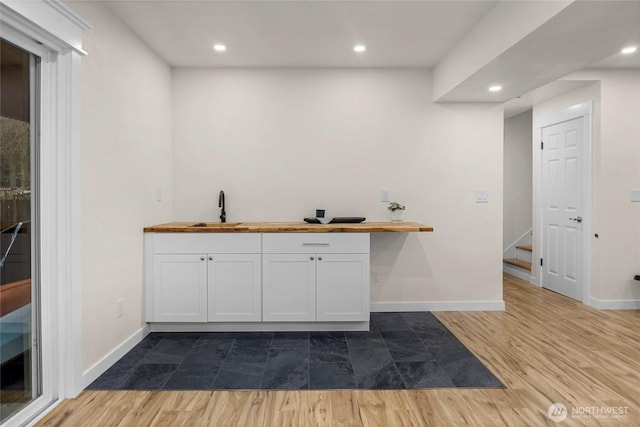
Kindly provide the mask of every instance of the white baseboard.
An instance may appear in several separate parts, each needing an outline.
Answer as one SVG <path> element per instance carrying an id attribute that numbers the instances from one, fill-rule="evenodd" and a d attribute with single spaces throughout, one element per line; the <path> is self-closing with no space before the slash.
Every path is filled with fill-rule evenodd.
<path id="1" fill-rule="evenodd" d="M 505 301 L 426 301 L 424 302 L 385 302 L 371 303 L 371 312 L 385 312 L 440 311 L 505 311 Z"/>
<path id="2" fill-rule="evenodd" d="M 85 388 L 89 385 L 140 342 L 150 333 L 150 329 L 148 325 L 146 325 L 138 330 L 117 347 L 95 364 L 84 372 L 82 376 L 83 384 L 83 388 Z"/>
<path id="3" fill-rule="evenodd" d="M 602 310 L 636 310 L 640 309 L 640 300 L 603 300 L 591 297 L 590 296 L 588 304 L 593 307 Z"/>
<path id="4" fill-rule="evenodd" d="M 528 271 L 515 267 L 503 263 L 503 272 L 511 275 L 526 281 L 530 283 L 534 283 L 535 279 Z"/>

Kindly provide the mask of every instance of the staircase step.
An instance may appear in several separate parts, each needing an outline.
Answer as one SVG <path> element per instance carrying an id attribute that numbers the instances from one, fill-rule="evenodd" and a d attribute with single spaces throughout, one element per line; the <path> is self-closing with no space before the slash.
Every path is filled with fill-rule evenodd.
<path id="1" fill-rule="evenodd" d="M 531 271 L 533 265 L 529 262 L 517 259 L 503 259 L 503 262 Z"/>
<path id="2" fill-rule="evenodd" d="M 530 252 L 532 252 L 532 245 L 519 245 L 521 246 L 516 246 L 516 248 L 522 250 Z"/>

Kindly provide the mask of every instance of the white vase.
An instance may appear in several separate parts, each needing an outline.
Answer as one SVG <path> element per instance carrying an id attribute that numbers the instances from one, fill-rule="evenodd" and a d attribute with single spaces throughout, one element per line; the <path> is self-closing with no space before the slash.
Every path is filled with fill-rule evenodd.
<path id="1" fill-rule="evenodd" d="M 403 220 L 403 210 L 401 209 L 397 209 L 395 210 L 391 210 L 390 219 L 391 217 L 391 222 L 402 222 Z"/>

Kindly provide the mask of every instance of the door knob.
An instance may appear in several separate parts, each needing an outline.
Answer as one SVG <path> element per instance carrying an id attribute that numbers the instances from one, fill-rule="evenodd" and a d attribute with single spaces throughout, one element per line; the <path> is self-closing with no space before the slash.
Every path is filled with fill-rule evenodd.
<path id="1" fill-rule="evenodd" d="M 581 223 L 583 221 L 582 217 L 579 216 L 575 218 L 569 218 L 569 220 L 575 221 L 579 223 Z"/>

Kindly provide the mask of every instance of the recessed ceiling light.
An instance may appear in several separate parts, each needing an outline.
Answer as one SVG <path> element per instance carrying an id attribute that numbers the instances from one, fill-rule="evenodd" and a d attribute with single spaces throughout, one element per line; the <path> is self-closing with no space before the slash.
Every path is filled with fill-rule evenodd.
<path id="1" fill-rule="evenodd" d="M 621 50 L 621 53 L 626 55 L 634 53 L 638 50 L 637 46 L 628 46 Z"/>
<path id="2" fill-rule="evenodd" d="M 215 44 L 213 47 L 215 51 L 219 52 L 223 52 L 227 49 L 225 45 L 221 44 Z"/>
<path id="3" fill-rule="evenodd" d="M 359 53 L 367 51 L 366 50 L 366 46 L 362 44 L 357 44 L 359 45 L 355 45 L 353 49 L 354 51 Z"/>
<path id="4" fill-rule="evenodd" d="M 502 90 L 502 86 L 498 85 L 493 85 L 495 86 L 490 86 L 488 90 L 492 92 L 498 92 Z"/>

